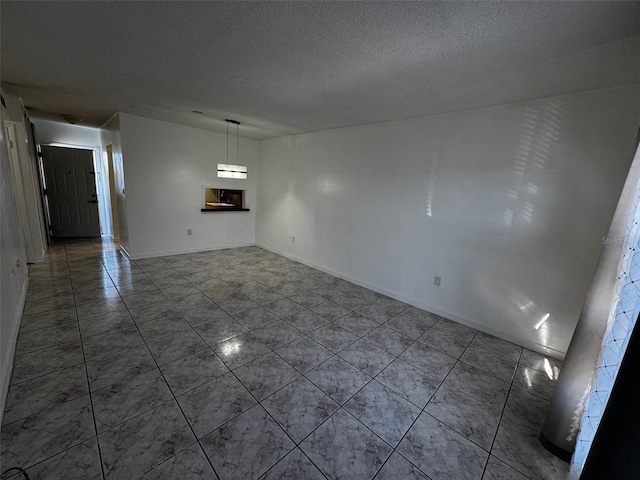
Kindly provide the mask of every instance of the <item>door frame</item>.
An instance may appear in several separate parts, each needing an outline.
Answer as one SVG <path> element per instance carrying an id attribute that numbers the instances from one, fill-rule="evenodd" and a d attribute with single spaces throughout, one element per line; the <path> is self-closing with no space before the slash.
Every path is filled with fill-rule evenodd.
<path id="1" fill-rule="evenodd" d="M 109 144 L 105 147 L 105 151 L 107 163 L 108 185 L 108 189 L 110 197 L 111 221 L 113 239 L 117 242 L 120 240 L 119 235 L 120 229 L 118 211 L 115 180 L 115 167 L 113 155 L 113 144 Z"/>
<path id="2" fill-rule="evenodd" d="M 55 147 L 85 150 L 92 151 L 93 168 L 95 173 L 94 178 L 96 190 L 96 198 L 98 202 L 98 215 L 101 238 L 105 229 L 103 216 L 101 213 L 101 205 L 104 200 L 100 194 L 100 182 L 102 178 L 102 170 L 98 168 L 99 164 L 98 159 L 100 159 L 101 151 L 101 147 L 68 144 L 53 142 L 39 144 L 41 148 L 38 165 L 40 171 L 39 173 L 43 181 L 43 185 L 47 185 L 44 170 L 44 162 L 42 152 L 42 147 Z M 47 224 L 47 233 L 51 236 L 51 220 L 48 199 L 46 195 L 46 187 L 43 187 L 41 193 L 43 202 L 45 206 L 45 212 Z"/>
<path id="3" fill-rule="evenodd" d="M 45 261 L 45 255 L 49 245 L 46 226 L 44 209 L 41 200 L 41 188 L 38 177 L 39 173 L 38 160 L 31 135 L 31 124 L 26 117 L 23 122 L 10 120 L 3 110 L 4 131 L 7 141 L 7 150 L 10 167 L 15 185 L 16 203 L 19 213 L 19 221 L 23 234 L 28 263 L 39 263 Z"/>

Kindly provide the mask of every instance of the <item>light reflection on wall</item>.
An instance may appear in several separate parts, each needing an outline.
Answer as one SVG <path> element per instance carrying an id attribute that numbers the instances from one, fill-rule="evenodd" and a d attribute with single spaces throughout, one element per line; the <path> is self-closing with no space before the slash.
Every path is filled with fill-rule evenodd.
<path id="1" fill-rule="evenodd" d="M 506 208 L 504 214 L 503 222 L 503 226 L 505 230 L 509 230 L 511 228 L 513 221 L 513 217 L 514 213 L 512 209 L 508 208 Z"/>
<path id="2" fill-rule="evenodd" d="M 539 343 L 543 345 L 549 345 L 550 333 L 549 321 L 545 321 L 537 330 L 539 339 Z"/>
<path id="3" fill-rule="evenodd" d="M 534 208 L 532 204 L 531 203 L 527 201 L 524 206 L 523 208 L 523 212 L 522 216 L 523 220 L 530 223 L 533 217 Z"/>
<path id="4" fill-rule="evenodd" d="M 512 181 L 507 190 L 507 198 L 501 231 L 499 235 L 499 243 L 508 243 L 510 231 L 517 226 L 514 222 L 518 218 L 527 224 L 533 222 L 540 188 L 535 182 L 537 175 L 536 169 L 544 169 L 549 158 L 553 158 L 553 149 L 555 144 L 561 140 L 562 108 L 556 101 L 547 101 L 542 109 L 532 107 L 528 107 L 523 116 L 520 134 L 512 168 Z"/>
<path id="5" fill-rule="evenodd" d="M 540 320 L 540 321 L 535 324 L 533 328 L 537 330 L 540 329 L 543 325 L 550 317 L 550 313 L 546 313 Z"/>
<path id="6" fill-rule="evenodd" d="M 532 309 L 535 305 L 533 301 L 528 301 L 528 302 L 524 304 L 519 307 L 522 312 L 527 313 Z"/>
<path id="7" fill-rule="evenodd" d="M 567 441 L 572 441 L 579 433 L 583 414 L 585 410 L 587 401 L 591 392 L 591 384 L 588 384 L 585 389 L 571 418 L 571 426 L 568 433 L 567 437 Z M 580 472 L 582 464 L 581 463 L 579 468 Z M 572 473 L 570 471 L 570 476 Z M 575 467 L 573 470 L 575 471 Z"/>
<path id="8" fill-rule="evenodd" d="M 319 177 L 317 183 L 317 187 L 320 192 L 325 195 L 334 195 L 338 193 L 340 189 L 340 184 L 338 180 L 334 177 L 327 175 L 323 175 Z"/>
<path id="9" fill-rule="evenodd" d="M 430 163 L 429 168 L 427 175 L 427 192 L 426 209 L 426 213 L 427 217 L 433 217 L 433 199 L 435 192 L 436 188 L 437 176 L 437 169 L 439 162 L 439 157 L 436 156 Z"/>

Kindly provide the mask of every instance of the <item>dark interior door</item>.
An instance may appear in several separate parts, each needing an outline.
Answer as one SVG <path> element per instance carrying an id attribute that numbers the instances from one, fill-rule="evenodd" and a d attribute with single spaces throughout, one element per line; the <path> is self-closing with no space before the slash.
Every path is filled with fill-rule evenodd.
<path id="1" fill-rule="evenodd" d="M 49 211 L 51 235 L 55 237 L 100 237 L 100 231 L 93 151 L 63 147 L 43 146 L 42 150 L 46 189 L 46 197 Z"/>

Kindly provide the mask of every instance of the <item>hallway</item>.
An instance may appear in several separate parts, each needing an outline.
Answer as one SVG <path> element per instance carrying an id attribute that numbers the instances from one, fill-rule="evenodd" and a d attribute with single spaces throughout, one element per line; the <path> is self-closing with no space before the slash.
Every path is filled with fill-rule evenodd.
<path id="1" fill-rule="evenodd" d="M 44 263 L 31 266 L 29 290 L 16 349 L 15 363 L 2 426 L 2 468 L 24 467 L 32 479 L 169 479 L 304 478 L 562 480 L 569 467 L 542 448 L 537 439 L 561 364 L 557 361 L 384 296 L 257 247 L 250 247 L 128 261 L 113 243 L 82 239 L 55 244 Z"/>

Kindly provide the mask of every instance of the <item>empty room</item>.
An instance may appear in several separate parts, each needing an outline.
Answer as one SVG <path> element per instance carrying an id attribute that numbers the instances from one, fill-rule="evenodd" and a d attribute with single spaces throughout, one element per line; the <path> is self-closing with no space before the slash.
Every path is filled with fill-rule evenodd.
<path id="1" fill-rule="evenodd" d="M 640 478 L 639 394 L 640 328 L 635 328 L 640 306 L 640 2 L 436 1 L 1 1 L 0 6 L 1 161 L 0 220 L 0 480 L 281 480 L 630 480 Z"/>

